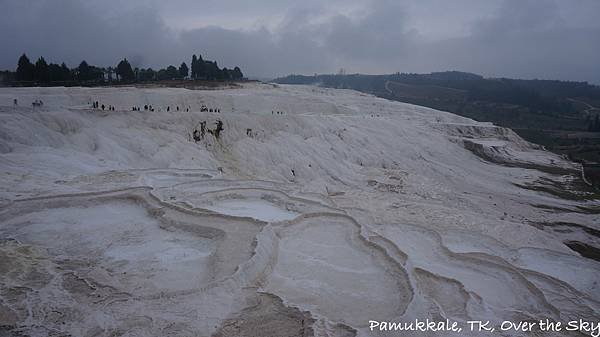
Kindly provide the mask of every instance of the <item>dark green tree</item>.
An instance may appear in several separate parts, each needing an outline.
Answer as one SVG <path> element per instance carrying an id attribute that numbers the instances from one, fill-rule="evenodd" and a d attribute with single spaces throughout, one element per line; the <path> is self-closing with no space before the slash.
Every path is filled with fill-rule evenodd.
<path id="1" fill-rule="evenodd" d="M 62 76 L 62 71 L 61 66 L 57 64 L 52 63 L 48 65 L 48 81 L 51 82 L 58 82 L 63 81 Z"/>
<path id="2" fill-rule="evenodd" d="M 67 81 L 72 80 L 71 70 L 67 67 L 65 63 L 63 62 L 60 67 L 60 77 L 61 81 Z"/>
<path id="3" fill-rule="evenodd" d="M 236 66 L 233 70 L 232 73 L 232 79 L 242 79 L 243 77 L 243 73 L 242 73 L 240 68 Z"/>
<path id="4" fill-rule="evenodd" d="M 204 61 L 204 65 L 203 67 L 205 76 L 202 77 L 208 80 L 213 80 L 217 79 L 221 77 L 221 72 L 217 65 L 216 61 Z"/>
<path id="5" fill-rule="evenodd" d="M 1 84 L 3 82 L 8 83 L 12 82 L 16 80 L 16 72 L 10 71 L 11 70 L 6 70 L 4 71 L 0 71 L 0 82 Z"/>
<path id="6" fill-rule="evenodd" d="M 207 70 L 205 64 L 205 62 L 200 54 L 196 58 L 196 55 L 193 55 L 192 60 L 191 69 L 192 75 L 190 76 L 194 79 L 203 79 L 207 78 Z"/>
<path id="7" fill-rule="evenodd" d="M 189 70 L 188 67 L 185 62 L 182 62 L 182 63 L 179 68 L 179 76 L 182 78 L 186 78 L 188 75 Z"/>
<path id="8" fill-rule="evenodd" d="M 232 78 L 231 73 L 233 72 L 225 67 L 221 70 L 221 75 L 222 79 L 227 80 L 231 80 Z"/>
<path id="9" fill-rule="evenodd" d="M 46 83 L 49 81 L 49 68 L 47 63 L 43 57 L 39 57 L 37 61 L 36 62 L 34 70 L 34 79 L 41 82 Z"/>
<path id="10" fill-rule="evenodd" d="M 141 69 L 138 76 L 140 81 L 152 81 L 156 79 L 156 73 L 152 68 L 149 68 L 145 69 Z"/>
<path id="11" fill-rule="evenodd" d="M 200 54 L 198 56 L 198 60 L 197 71 L 198 69 L 197 76 L 198 78 L 205 79 L 207 78 L 207 74 L 206 61 L 205 62 Z"/>
<path id="12" fill-rule="evenodd" d="M 96 82 L 104 80 L 104 70 L 100 68 L 90 65 L 86 61 L 82 61 L 78 67 L 75 72 L 76 76 L 74 77 L 79 81 L 87 82 L 88 81 L 94 81 Z"/>
<path id="13" fill-rule="evenodd" d="M 161 69 L 156 72 L 156 80 L 162 81 L 164 80 L 168 80 L 169 78 L 169 77 L 168 73 L 166 69 Z"/>
<path id="14" fill-rule="evenodd" d="M 192 56 L 191 67 L 191 77 L 192 79 L 196 79 L 198 74 L 198 60 L 196 55 L 195 54 Z"/>
<path id="15" fill-rule="evenodd" d="M 85 60 L 83 60 L 78 67 L 76 73 L 77 71 L 77 80 L 82 81 L 88 81 L 92 79 L 92 70 L 91 68 Z"/>
<path id="16" fill-rule="evenodd" d="M 16 79 L 19 81 L 32 81 L 34 78 L 34 72 L 35 68 L 26 55 L 27 54 L 24 54 L 19 58 L 16 73 Z"/>
<path id="17" fill-rule="evenodd" d="M 179 77 L 179 73 L 178 69 L 174 66 L 173 65 L 169 65 L 166 70 L 167 79 L 171 80 Z"/>
<path id="18" fill-rule="evenodd" d="M 193 71 L 192 69 L 193 74 L 192 78 L 197 79 L 202 79 L 206 78 L 206 71 L 204 63 L 205 63 L 201 55 L 197 55 L 199 56 L 194 60 L 195 54 L 191 62 L 194 62 L 192 66 L 193 66 Z"/>
<path id="19" fill-rule="evenodd" d="M 121 81 L 132 81 L 135 79 L 135 75 L 132 68 L 130 64 L 127 60 L 126 58 L 122 59 L 117 66 L 116 70 L 116 74 L 119 76 Z"/>

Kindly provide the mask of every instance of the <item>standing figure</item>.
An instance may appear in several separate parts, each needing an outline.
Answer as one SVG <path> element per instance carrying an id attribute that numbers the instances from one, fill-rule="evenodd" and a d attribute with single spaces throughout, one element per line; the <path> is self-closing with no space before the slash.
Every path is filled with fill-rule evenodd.
<path id="1" fill-rule="evenodd" d="M 214 134 L 217 139 L 218 139 L 220 135 L 220 132 L 224 130 L 223 126 L 223 122 L 221 120 L 217 120 L 216 125 L 216 129 L 215 127 Z"/>
<path id="2" fill-rule="evenodd" d="M 202 121 L 200 124 L 201 128 L 200 133 L 201 131 L 201 138 L 203 139 L 205 135 L 206 131 L 206 121 Z"/>

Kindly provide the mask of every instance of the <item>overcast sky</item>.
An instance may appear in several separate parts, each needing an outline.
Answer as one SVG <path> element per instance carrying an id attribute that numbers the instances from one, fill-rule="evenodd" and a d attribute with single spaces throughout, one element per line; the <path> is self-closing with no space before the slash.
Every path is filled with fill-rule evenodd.
<path id="1" fill-rule="evenodd" d="M 247 76 L 270 77 L 289 74 L 333 73 L 343 68 L 349 73 L 427 72 L 449 70 L 468 71 L 495 77 L 537 78 L 588 81 L 600 84 L 600 0 L 332 0 L 328 1 L 306 0 L 168 0 L 0 0 L 0 69 L 15 69 L 18 56 L 25 51 L 32 61 L 42 55 L 50 62 L 65 62 L 73 68 L 83 59 L 98 66 L 115 65 L 121 57 L 127 57 L 134 66 L 155 68 L 190 60 L 192 53 L 199 53 L 206 59 L 216 59 L 221 67 L 240 66 Z"/>

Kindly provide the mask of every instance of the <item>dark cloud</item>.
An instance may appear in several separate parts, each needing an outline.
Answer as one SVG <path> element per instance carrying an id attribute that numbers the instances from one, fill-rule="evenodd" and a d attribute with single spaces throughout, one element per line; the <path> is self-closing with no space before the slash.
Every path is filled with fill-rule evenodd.
<path id="1" fill-rule="evenodd" d="M 477 72 L 489 76 L 583 80 L 600 83 L 600 25 L 596 17 L 600 10 L 600 2 L 593 0 L 554 1 L 550 0 L 492 0 L 488 1 L 460 0 L 450 2 L 438 0 L 349 0 L 317 1 L 267 0 L 251 2 L 239 0 L 172 1 L 110 0 L 92 0 L 84 2 L 72 0 L 0 0 L 0 46 L 0 68 L 14 68 L 19 55 L 25 51 L 33 58 L 43 55 L 50 61 L 65 61 L 73 67 L 83 59 L 98 65 L 113 65 L 122 57 L 128 57 L 134 65 L 155 67 L 187 61 L 192 53 L 201 53 L 205 58 L 218 60 L 220 66 L 240 66 L 250 75 L 266 77 L 295 73 L 334 72 L 343 67 L 351 72 L 386 73 L 399 71 L 422 72 L 453 69 Z"/>
<path id="2" fill-rule="evenodd" d="M 74 66 L 84 59 L 94 64 L 107 65 L 116 63 L 119 57 L 128 57 L 143 63 L 147 61 L 167 61 L 169 53 L 167 50 L 175 47 L 174 36 L 163 24 L 155 12 L 143 8 L 121 13 L 116 16 L 104 17 L 78 1 L 68 0 L 58 0 L 54 1 L 32 1 L 34 6 L 23 5 L 30 2 L 3 1 L 2 6 L 8 5 L 10 9 L 1 11 L 0 30 L 10 33 L 0 35 L 0 45 L 4 46 L 0 59 L 0 65 L 13 68 L 17 58 L 23 51 L 34 57 L 43 56 L 50 61 L 66 61 L 69 65 Z"/>
<path id="3" fill-rule="evenodd" d="M 551 1 L 529 0 L 505 0 L 492 17 L 485 20 L 479 20 L 473 26 L 473 32 L 475 36 L 481 36 L 485 38 L 498 35 L 509 36 L 525 32 L 532 33 L 545 31 L 563 26 L 565 23 L 560 14 L 559 8 L 556 2 Z"/>
<path id="4" fill-rule="evenodd" d="M 302 35 L 289 32 L 282 35 L 275 35 L 264 29 L 245 31 L 232 30 L 215 27 L 207 27 L 183 32 L 179 38 L 187 55 L 194 53 L 201 52 L 204 58 L 219 60 L 219 65 L 226 66 L 238 65 L 251 74 L 266 76 L 271 76 L 275 74 L 284 74 L 291 71 L 300 72 L 312 72 L 328 69 L 328 60 L 322 57 L 324 50 L 310 39 Z"/>
<path id="5" fill-rule="evenodd" d="M 341 15 L 335 16 L 331 21 L 327 30 L 326 44 L 336 58 L 343 62 L 360 63 L 378 63 L 383 61 L 388 64 L 395 59 L 406 57 L 410 52 L 414 32 L 406 31 L 405 19 L 406 15 L 402 6 L 397 1 L 381 1 L 375 4 L 364 16 L 354 19 Z"/>
<path id="6" fill-rule="evenodd" d="M 461 64 L 469 70 L 491 76 L 521 77 L 529 78 L 589 80 L 600 84 L 600 62 L 595 61 L 600 50 L 600 26 L 585 26 L 569 25 L 575 18 L 563 16 L 557 2 L 550 1 L 526 0 L 505 0 L 491 18 L 477 21 L 472 27 L 472 35 L 443 42 L 438 45 L 429 45 L 433 52 L 443 52 L 449 61 L 446 65 Z M 571 3 L 576 6 L 577 0 Z"/>

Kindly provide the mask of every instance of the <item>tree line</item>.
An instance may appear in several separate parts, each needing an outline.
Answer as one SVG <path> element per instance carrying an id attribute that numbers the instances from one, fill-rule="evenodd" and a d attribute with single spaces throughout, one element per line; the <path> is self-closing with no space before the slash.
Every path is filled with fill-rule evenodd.
<path id="1" fill-rule="evenodd" d="M 39 57 L 35 63 L 31 62 L 25 53 L 18 59 L 16 72 L 2 72 L 2 76 L 5 82 L 16 82 L 22 84 L 50 84 L 54 83 L 99 84 L 109 82 L 132 83 L 150 81 L 177 80 L 189 79 L 196 80 L 242 80 L 244 76 L 239 66 L 232 69 L 225 68 L 219 68 L 216 61 L 203 60 L 201 55 L 193 55 L 191 61 L 191 72 L 186 63 L 182 62 L 178 68 L 170 64 L 167 68 L 156 70 L 149 68 L 133 68 L 128 60 L 124 58 L 114 67 L 99 67 L 89 64 L 84 60 L 75 68 L 69 68 L 64 62 L 60 64 L 48 63 L 43 57 Z"/>

